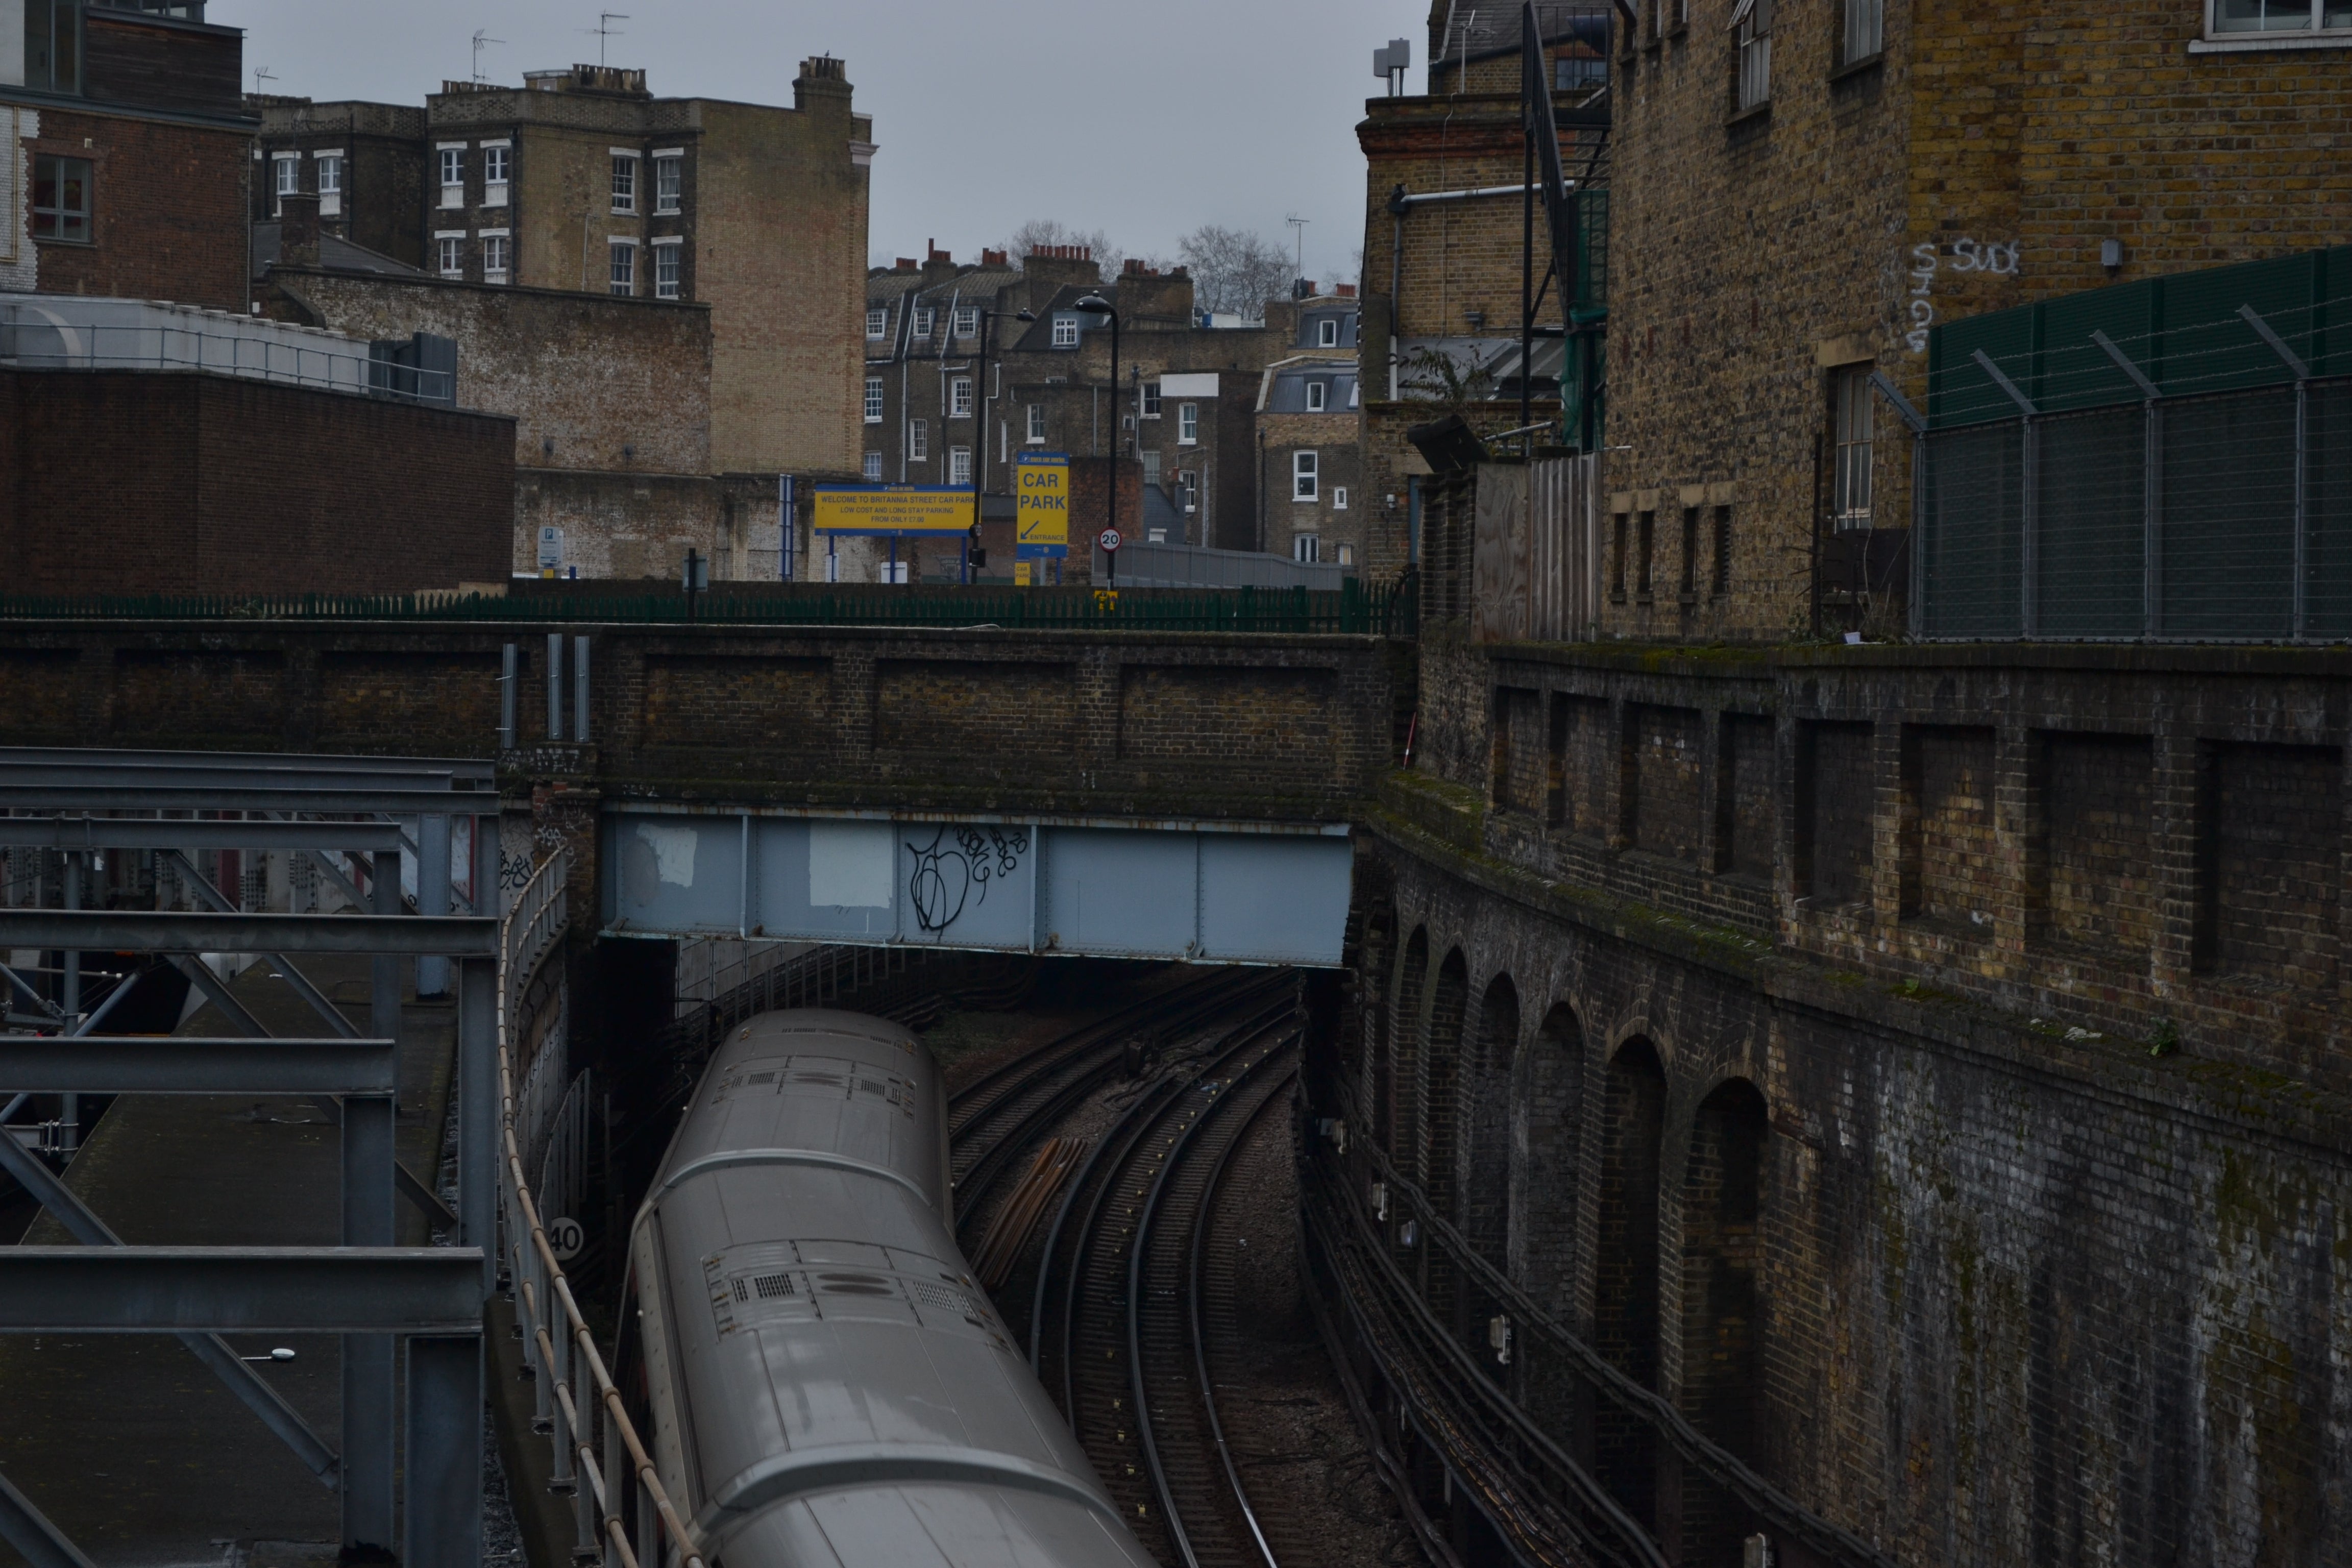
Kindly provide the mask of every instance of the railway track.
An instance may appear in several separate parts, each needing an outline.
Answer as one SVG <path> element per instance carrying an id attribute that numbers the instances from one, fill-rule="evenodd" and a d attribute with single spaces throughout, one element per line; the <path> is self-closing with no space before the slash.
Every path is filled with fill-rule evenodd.
<path id="1" fill-rule="evenodd" d="M 1129 1045 L 1146 1037 L 1166 1043 L 1196 1030 L 1228 1008 L 1278 995 L 1286 1001 L 1292 983 L 1286 970 L 1222 970 L 1210 972 L 1124 1007 L 987 1072 L 957 1090 L 949 1100 L 950 1170 L 955 1185 L 956 1225 L 970 1254 L 981 1239 L 966 1233 L 1006 1177 L 1087 1099 L 1131 1065 Z"/>
<path id="2" fill-rule="evenodd" d="M 1096 1142 L 1083 1168 L 1069 1184 L 1045 1244 L 1031 1313 L 1031 1357 L 1133 1528 L 1170 1563 L 1190 1568 L 1263 1568 L 1272 1561 L 1222 1437 L 1201 1330 L 1202 1289 L 1197 1238 L 1231 1151 L 1255 1118 L 1284 1097 L 1297 1067 L 1297 1030 L 1286 995 L 1265 1004 L 1235 999 L 1226 1024 L 1184 1070 L 1162 1073 Z"/>

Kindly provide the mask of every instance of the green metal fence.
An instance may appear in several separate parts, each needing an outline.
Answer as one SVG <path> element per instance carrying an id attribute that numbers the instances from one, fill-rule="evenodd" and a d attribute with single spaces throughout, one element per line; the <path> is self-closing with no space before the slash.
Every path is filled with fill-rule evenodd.
<path id="1" fill-rule="evenodd" d="M 724 588 L 688 601 L 679 592 L 624 594 L 600 584 L 525 585 L 512 595 L 0 595 L 0 620 L 362 621 L 822 626 L 873 626 L 919 627 L 1360 635 L 1409 637 L 1417 630 L 1417 592 L 1411 575 L 1402 582 L 1366 585 L 1349 578 L 1339 592 L 1294 589 L 1166 590 L 1010 589 L 781 584 L 759 590 Z"/>
<path id="2" fill-rule="evenodd" d="M 2352 637 L 2352 248 L 2339 248 L 2090 291 L 1937 327 L 1931 341 L 1927 427 L 1918 437 L 1912 600 L 1914 632 L 1927 638 L 2327 642 Z"/>

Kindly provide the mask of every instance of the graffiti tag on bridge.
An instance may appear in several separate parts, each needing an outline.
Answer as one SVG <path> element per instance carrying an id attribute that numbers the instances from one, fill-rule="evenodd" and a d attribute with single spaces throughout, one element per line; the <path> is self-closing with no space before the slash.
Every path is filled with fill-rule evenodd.
<path id="1" fill-rule="evenodd" d="M 953 826 L 954 844 L 949 844 L 950 826 L 942 825 L 928 847 L 910 840 L 906 845 L 916 859 L 908 888 L 911 905 L 922 931 L 942 932 L 958 920 L 968 903 L 984 904 L 990 882 L 1013 874 L 1030 847 L 1027 829 L 966 826 Z"/>

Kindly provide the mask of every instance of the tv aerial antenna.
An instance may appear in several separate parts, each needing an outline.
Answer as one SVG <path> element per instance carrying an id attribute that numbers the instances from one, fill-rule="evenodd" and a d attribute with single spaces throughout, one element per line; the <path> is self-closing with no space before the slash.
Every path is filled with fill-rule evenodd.
<path id="1" fill-rule="evenodd" d="M 261 96 L 263 92 L 263 82 L 278 79 L 266 65 L 256 68 L 255 73 L 255 96 Z"/>
<path id="2" fill-rule="evenodd" d="M 472 37 L 473 65 L 472 80 L 478 84 L 485 80 L 480 68 L 480 55 L 484 47 L 490 45 L 504 45 L 507 41 L 487 37 L 487 28 L 478 28 Z"/>
<path id="3" fill-rule="evenodd" d="M 1304 228 L 1312 220 L 1293 215 L 1286 216 L 1285 223 L 1293 227 L 1296 240 L 1294 278 L 1303 278 L 1303 243 Z"/>
<path id="4" fill-rule="evenodd" d="M 610 25 L 613 21 L 632 19 L 630 14 L 601 13 L 598 26 L 581 31 L 599 37 L 599 68 L 607 65 L 606 53 L 607 39 L 614 36 L 625 36 L 624 30 L 613 28 Z"/>

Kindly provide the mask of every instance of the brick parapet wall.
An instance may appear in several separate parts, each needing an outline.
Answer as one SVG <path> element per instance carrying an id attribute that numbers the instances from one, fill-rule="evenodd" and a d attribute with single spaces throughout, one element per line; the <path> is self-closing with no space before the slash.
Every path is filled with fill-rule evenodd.
<path id="1" fill-rule="evenodd" d="M 614 795 L 751 805 L 896 806 L 1116 816 L 1339 821 L 1390 763 L 1394 677 L 1386 647 L 1370 637 L 1043 632 L 382 623 L 89 623 L 0 622 L 0 727 L 24 743 L 488 755 L 497 743 L 502 648 L 518 648 L 516 784 L 550 773 Z M 591 743 L 547 735 L 547 634 L 591 639 Z"/>
<path id="2" fill-rule="evenodd" d="M 2342 654 L 2158 649 L 1881 649 L 1720 655 L 1457 643 L 1433 637 L 1423 647 L 1415 769 L 1475 805 L 1456 839 L 1529 873 L 1741 933 L 1742 939 L 1901 985 L 2105 1037 L 2170 1044 L 2228 1071 L 2272 1072 L 2332 1092 L 2352 1091 L 2346 1044 L 2346 773 L 2352 660 Z"/>

